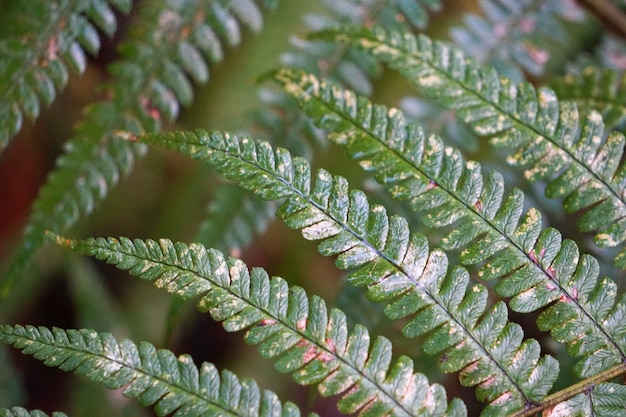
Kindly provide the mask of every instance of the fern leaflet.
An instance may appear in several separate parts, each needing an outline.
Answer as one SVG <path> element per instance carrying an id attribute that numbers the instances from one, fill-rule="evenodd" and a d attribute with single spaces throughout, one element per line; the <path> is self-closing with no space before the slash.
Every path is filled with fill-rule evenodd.
<path id="1" fill-rule="evenodd" d="M 43 327 L 2 325 L 0 329 L 0 341 L 13 345 L 25 354 L 31 354 L 49 366 L 76 373 L 103 384 L 110 389 L 122 389 L 125 396 L 138 399 L 143 406 L 153 406 L 158 417 L 174 413 L 178 416 L 196 416 L 200 415 L 219 416 L 300 416 L 298 408 L 291 403 L 282 404 L 271 390 L 261 392 L 254 381 L 247 379 L 241 380 L 229 371 L 218 372 L 214 365 L 204 362 L 198 370 L 190 356 L 184 355 L 177 358 L 171 351 L 158 349 L 145 341 L 137 345 L 127 339 L 117 341 L 110 333 L 98 333 L 89 329 L 74 330 L 50 329 Z"/>
<path id="2" fill-rule="evenodd" d="M 57 1 L 41 0 L 32 0 L 16 6 L 18 10 L 6 17 L 6 24 L 11 24 L 10 19 L 13 14 L 23 17 L 16 26 L 17 30 L 8 37 L 0 41 L 0 49 L 3 59 L 0 63 L 0 152 L 6 147 L 10 140 L 22 127 L 24 116 L 34 121 L 39 115 L 42 104 L 47 106 L 53 101 L 58 90 L 64 89 L 68 81 L 68 67 L 79 73 L 85 72 L 86 64 L 85 51 L 96 55 L 100 47 L 99 29 L 111 36 L 117 27 L 115 15 L 109 4 L 126 13 L 130 10 L 132 0 L 61 0 Z"/>
<path id="3" fill-rule="evenodd" d="M 56 167 L 39 193 L 28 222 L 24 236 L 5 279 L 4 290 L 7 290 L 34 254 L 45 243 L 44 234 L 46 230 L 62 232 L 78 221 L 80 217 L 91 212 L 120 178 L 131 171 L 136 157 L 145 153 L 144 149 L 124 140 L 112 140 L 121 132 L 132 132 L 136 134 L 159 131 L 163 120 L 174 120 L 178 115 L 180 104 L 189 105 L 193 98 L 193 89 L 190 79 L 198 83 L 205 82 L 209 77 L 207 61 L 220 61 L 222 57 L 221 40 L 211 26 L 221 26 L 227 43 L 238 42 L 239 25 L 227 9 L 210 0 L 185 0 L 180 2 L 162 0 L 162 4 L 148 4 L 143 10 L 143 26 L 135 28 L 134 38 L 120 47 L 125 58 L 110 67 L 115 80 L 108 87 L 110 99 L 90 107 L 85 119 L 78 128 L 76 136 L 67 143 L 66 152 L 58 158 Z"/>
<path id="4" fill-rule="evenodd" d="M 280 372 L 291 373 L 299 384 L 319 384 L 319 392 L 325 396 L 343 394 L 338 406 L 342 412 L 376 416 L 381 415 L 443 415 L 462 416 L 466 414 L 463 403 L 454 399 L 448 406 L 443 386 L 429 385 L 425 376 L 413 373 L 413 361 L 404 355 L 391 363 L 391 344 L 386 338 L 377 338 L 370 347 L 370 337 L 365 327 L 358 326 L 348 333 L 345 314 L 335 308 L 329 311 L 321 298 L 307 296 L 303 289 L 289 286 L 281 277 L 270 278 L 264 270 L 255 267 L 250 273 L 242 261 L 224 256 L 221 252 L 195 244 L 188 245 L 163 239 L 158 241 L 103 238 L 73 241 L 57 238 L 59 243 L 85 254 L 104 260 L 183 298 L 202 297 L 198 302 L 199 309 L 209 312 L 215 320 L 222 321 L 225 329 L 231 332 L 248 329 L 245 338 L 248 343 L 257 345 L 262 357 L 277 359 L 276 367 Z"/>
<path id="5" fill-rule="evenodd" d="M 28 411 L 27 409 L 20 407 L 13 407 L 9 409 L 7 408 L 0 409 L 0 417 L 47 417 L 49 415 L 40 410 L 34 410 Z M 66 413 L 58 412 L 53 412 L 50 417 L 67 417 Z"/>
<path id="6" fill-rule="evenodd" d="M 525 176 L 529 181 L 550 180 L 545 193 L 551 198 L 564 197 L 563 206 L 568 213 L 586 209 L 579 222 L 582 231 L 600 231 L 595 237 L 595 243 L 601 247 L 621 245 L 626 239 L 626 170 L 620 160 L 624 146 L 624 136 L 616 132 L 603 141 L 604 127 L 601 115 L 593 111 L 580 125 L 578 110 L 573 102 L 559 102 L 552 89 L 543 88 L 537 91 L 528 83 L 514 84 L 508 79 L 501 77 L 491 68 L 481 67 L 457 49 L 449 45 L 432 41 L 424 35 L 417 37 L 407 33 L 388 32 L 380 28 L 372 30 L 346 26 L 340 29 L 323 31 L 311 36 L 316 39 L 326 39 L 354 43 L 399 71 L 426 93 L 450 107 L 481 136 L 492 136 L 491 143 L 500 148 L 511 149 L 515 152 L 506 159 L 509 164 L 525 168 Z M 615 260 L 617 266 L 626 270 L 626 248 L 622 248 Z"/>
<path id="7" fill-rule="evenodd" d="M 578 365 L 581 375 L 587 377 L 626 360 L 626 335 L 621 326 L 626 310 L 626 299 L 622 298 L 616 303 L 616 283 L 606 278 L 598 282 L 597 260 L 587 254 L 581 257 L 575 243 L 569 240 L 563 241 L 559 232 L 553 229 L 541 230 L 541 217 L 539 211 L 532 208 L 523 216 L 523 193 L 517 189 L 504 198 L 504 180 L 500 174 L 492 173 L 484 180 L 478 162 L 464 162 L 459 152 L 445 147 L 440 139 L 434 136 L 427 137 L 419 126 L 407 124 L 401 112 L 376 105 L 348 90 L 319 81 L 312 75 L 284 68 L 275 74 L 275 79 L 298 100 L 305 111 L 323 128 L 330 131 L 329 139 L 343 148 L 365 169 L 375 171 L 377 180 L 386 186 L 394 198 L 405 199 L 429 227 L 440 228 L 454 224 L 454 229 L 440 241 L 444 250 L 463 249 L 460 256 L 461 263 L 472 264 L 487 261 L 478 272 L 479 277 L 485 279 L 501 278 L 495 288 L 500 296 L 510 298 L 509 306 L 517 312 L 529 312 L 553 304 L 540 317 L 541 330 L 550 330 L 558 341 L 567 343 L 571 353 L 583 358 Z M 550 316 L 558 316 L 559 320 L 549 320 Z"/>
<path id="8" fill-rule="evenodd" d="M 533 340 L 522 341 L 523 333 L 519 325 L 508 322 L 506 305 L 500 301 L 487 312 L 487 289 L 481 285 L 469 286 L 469 274 L 462 268 L 454 268 L 448 273 L 448 261 L 444 253 L 438 250 L 429 251 L 425 236 L 410 233 L 405 218 L 388 217 L 383 206 L 371 206 L 361 191 L 349 191 L 347 181 L 320 169 L 313 184 L 309 165 L 304 159 L 294 158 L 284 149 L 273 150 L 268 144 L 226 134 L 198 132 L 146 135 L 139 140 L 150 143 L 159 143 L 206 162 L 227 177 L 266 200 L 287 199 L 277 212 L 289 227 L 301 229 L 306 240 L 321 240 L 319 251 L 324 255 L 338 255 L 337 264 L 341 269 L 358 268 L 348 279 L 355 285 L 367 287 L 369 299 L 389 302 L 384 312 L 392 319 L 411 317 L 402 330 L 409 338 L 429 333 L 424 348 L 429 354 L 442 354 L 439 364 L 445 372 L 461 371 L 460 381 L 466 386 L 477 386 L 477 398 L 491 402 L 484 415 L 490 415 L 518 409 L 541 399 L 550 388 L 559 366 L 551 356 L 540 357 L 538 343 Z M 531 374 L 542 377 L 528 379 Z"/>

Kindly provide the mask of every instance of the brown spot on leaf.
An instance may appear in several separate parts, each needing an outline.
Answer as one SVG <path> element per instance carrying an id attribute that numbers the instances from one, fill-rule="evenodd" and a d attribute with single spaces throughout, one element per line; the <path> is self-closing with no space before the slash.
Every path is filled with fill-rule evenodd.
<path id="1" fill-rule="evenodd" d="M 296 322 L 296 328 L 300 331 L 304 331 L 306 328 L 307 320 L 306 318 L 302 318 Z"/>
<path id="2" fill-rule="evenodd" d="M 327 338 L 325 341 L 327 347 L 330 352 L 335 353 L 336 351 L 336 347 L 335 343 L 333 339 Z"/>
<path id="3" fill-rule="evenodd" d="M 331 354 L 327 352 L 323 352 L 319 354 L 318 358 L 321 362 L 326 363 L 327 363 L 335 359 L 335 357 Z"/>
<path id="4" fill-rule="evenodd" d="M 437 183 L 433 180 L 431 179 L 426 187 L 426 191 L 429 191 L 437 187 Z"/>
<path id="5" fill-rule="evenodd" d="M 305 352 L 303 358 L 304 362 L 307 363 L 314 359 L 318 354 L 317 349 L 315 346 L 310 346 Z"/>
<path id="6" fill-rule="evenodd" d="M 277 323 L 277 321 L 273 319 L 265 318 L 258 322 L 257 326 L 261 327 L 271 325 L 273 325 Z"/>

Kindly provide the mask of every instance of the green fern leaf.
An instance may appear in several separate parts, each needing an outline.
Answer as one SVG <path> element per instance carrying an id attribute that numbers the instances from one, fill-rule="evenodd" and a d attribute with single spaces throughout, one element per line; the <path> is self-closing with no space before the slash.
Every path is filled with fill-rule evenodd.
<path id="1" fill-rule="evenodd" d="M 312 31 L 344 24 L 369 24 L 375 22 L 386 27 L 413 29 L 417 28 L 422 29 L 427 26 L 429 19 L 428 13 L 440 10 L 441 0 L 386 0 L 379 2 L 365 2 L 361 0 L 322 0 L 322 4 L 326 9 L 323 14 L 310 14 L 305 17 L 306 28 Z M 294 38 L 292 43 L 293 49 L 281 54 L 281 63 L 286 66 L 294 67 L 325 76 L 364 94 L 369 95 L 373 91 L 372 80 L 380 75 L 380 65 L 369 56 L 354 49 Z M 307 145 L 323 143 L 323 139 L 294 108 L 292 101 L 282 95 L 280 91 L 273 91 L 268 88 L 261 90 L 260 98 L 267 106 L 256 114 L 257 122 L 273 139 L 273 143 L 286 147 L 304 156 L 310 151 Z"/>
<path id="2" fill-rule="evenodd" d="M 348 277 L 354 285 L 367 286 L 369 299 L 388 302 L 385 312 L 392 319 L 411 317 L 402 330 L 408 337 L 429 334 L 424 347 L 429 354 L 441 354 L 440 365 L 445 372 L 461 371 L 460 381 L 466 386 L 477 386 L 477 397 L 491 402 L 486 415 L 519 409 L 542 398 L 550 388 L 559 366 L 549 355 L 540 359 L 537 341 L 524 340 L 521 326 L 508 322 L 506 305 L 500 301 L 486 313 L 487 291 L 482 285 L 469 286 L 469 274 L 463 268 L 454 268 L 448 273 L 445 253 L 437 250 L 429 252 L 425 236 L 410 233 L 405 219 L 398 217 L 388 217 L 383 206 L 370 206 L 363 192 L 349 190 L 346 179 L 333 176 L 321 169 L 312 183 L 309 163 L 299 158 L 293 158 L 284 148 L 273 151 L 269 144 L 217 133 L 209 134 L 199 131 L 195 133 L 178 133 L 143 136 L 140 140 L 150 143 L 159 143 L 206 162 L 227 177 L 266 200 L 288 198 L 277 213 L 289 227 L 301 229 L 306 240 L 321 240 L 319 251 L 325 256 L 338 255 L 337 264 L 342 269 L 359 268 Z M 524 358 L 525 366 L 513 360 L 515 356 Z M 530 373 L 543 376 L 538 379 L 528 380 Z"/>
<path id="3" fill-rule="evenodd" d="M 587 67 L 578 74 L 571 74 L 553 81 L 550 85 L 555 91 L 560 99 L 574 101 L 580 110 L 588 113 L 594 109 L 601 113 L 607 129 L 623 124 L 626 119 L 626 78 L 626 73 L 621 73 L 614 70 L 591 67 Z"/>
<path id="4" fill-rule="evenodd" d="M 477 274 L 482 279 L 500 279 L 495 288 L 499 295 L 510 299 L 509 306 L 517 312 L 529 312 L 554 304 L 541 315 L 540 324 L 543 330 L 550 330 L 559 341 L 567 343 L 574 355 L 583 358 L 578 366 L 583 376 L 589 376 L 626 360 L 626 338 L 620 324 L 625 306 L 623 298 L 616 303 L 614 282 L 605 278 L 598 283 L 597 261 L 589 255 L 580 256 L 576 244 L 570 240 L 563 241 L 560 233 L 553 229 L 541 230 L 541 217 L 538 210 L 532 209 L 523 214 L 523 194 L 519 189 L 504 197 L 504 181 L 501 175 L 494 173 L 484 180 L 478 163 L 464 161 L 458 152 L 444 146 L 441 140 L 434 136 L 427 137 L 419 126 L 408 124 L 399 110 L 376 105 L 348 90 L 319 81 L 312 75 L 284 68 L 276 73 L 275 77 L 322 129 L 330 131 L 328 138 L 343 148 L 367 170 L 374 171 L 379 182 L 385 185 L 394 197 L 407 200 L 427 226 L 437 228 L 454 225 L 453 230 L 440 241 L 444 250 L 463 249 L 459 259 L 466 264 L 485 263 Z M 595 341 L 585 343 L 585 349 L 577 348 L 582 339 Z M 565 329 L 577 329 L 567 333 Z"/>
<path id="5" fill-rule="evenodd" d="M 76 373 L 103 384 L 110 389 L 122 389 L 125 396 L 138 399 L 143 406 L 153 406 L 157 415 L 164 416 L 174 413 L 180 416 L 208 415 L 213 416 L 257 416 L 261 415 L 300 416 L 297 406 L 290 403 L 281 404 L 276 395 L 269 391 L 261 392 L 254 381 L 247 379 L 241 380 L 229 371 L 218 372 L 214 365 L 204 362 L 198 370 L 190 356 L 184 355 L 177 358 L 168 350 L 158 350 L 146 341 L 138 345 L 127 339 L 118 341 L 109 333 L 98 333 L 89 329 L 76 330 L 50 329 L 43 327 L 2 325 L 0 329 L 0 341 L 13 345 L 25 354 L 31 354 L 49 366 Z"/>
<path id="6" fill-rule="evenodd" d="M 313 297 L 309 298 L 301 287 L 291 287 L 281 278 L 270 278 L 264 270 L 256 268 L 249 272 L 243 261 L 226 257 L 220 252 L 195 244 L 174 243 L 163 239 L 158 241 L 103 238 L 72 242 L 58 237 L 57 242 L 80 252 L 103 260 L 184 298 L 201 297 L 197 306 L 203 311 L 207 311 L 230 332 L 248 329 L 245 338 L 249 344 L 259 344 L 259 352 L 263 357 L 276 359 L 276 367 L 279 371 L 292 373 L 295 380 L 302 385 L 319 384 L 319 392 L 325 396 L 344 394 L 337 405 L 342 412 L 366 415 L 445 415 L 462 416 L 466 414 L 464 405 L 456 399 L 447 405 L 445 392 L 440 385 L 428 385 L 426 377 L 412 372 L 413 362 L 407 357 L 401 357 L 391 364 L 391 344 L 386 338 L 378 338 L 370 346 L 370 336 L 364 327 L 358 326 L 348 333 L 345 314 L 335 309 L 329 311 L 321 298 Z"/>
<path id="7" fill-rule="evenodd" d="M 100 40 L 98 28 L 111 37 L 116 28 L 116 17 L 109 3 L 123 12 L 129 12 L 131 2 L 99 0 L 92 1 L 78 0 L 62 0 L 55 2 L 44 0 L 32 0 L 8 10 L 10 14 L 6 18 L 8 24 L 16 28 L 11 35 L 0 41 L 0 53 L 3 57 L 0 67 L 0 152 L 6 147 L 10 140 L 22 127 L 24 117 L 34 121 L 39 115 L 42 105 L 46 106 L 53 102 L 58 91 L 64 89 L 68 80 L 68 67 L 79 73 L 83 73 L 86 67 L 86 52 L 96 55 L 100 48 Z M 23 48 L 26 43 L 29 47 Z"/>
<path id="8" fill-rule="evenodd" d="M 115 79 L 108 87 L 110 100 L 91 106 L 75 137 L 66 144 L 66 153 L 59 157 L 56 168 L 40 191 L 30 216 L 24 236 L 5 279 L 4 287 L 5 293 L 35 253 L 44 243 L 43 235 L 46 230 L 63 232 L 85 215 L 90 213 L 120 179 L 131 171 L 136 158 L 144 153 L 146 149 L 126 141 L 112 139 L 123 131 L 138 134 L 160 130 L 163 119 L 174 120 L 178 115 L 180 104 L 187 105 L 191 103 L 193 92 L 191 81 L 205 82 L 209 74 L 203 54 L 222 59 L 216 53 L 218 38 L 204 38 L 212 25 L 238 26 L 226 9 L 209 0 L 173 2 L 164 0 L 162 5 L 149 4 L 142 10 L 143 26 L 135 28 L 134 37 L 120 48 L 124 58 L 110 67 Z M 203 16 L 205 20 L 199 21 L 196 16 Z M 215 13 L 204 13 L 208 9 Z"/>
<path id="9" fill-rule="evenodd" d="M 222 2 L 227 4 L 232 10 L 233 14 L 253 32 L 258 32 L 262 29 L 263 23 L 263 19 L 260 8 L 255 3 L 253 0 L 236 0 L 226 1 L 222 0 Z"/>
<path id="10" fill-rule="evenodd" d="M 40 410 L 34 410 L 28 411 L 27 409 L 20 407 L 13 407 L 9 409 L 7 408 L 0 408 L 0 417 L 48 417 L 49 415 Z M 50 415 L 53 417 L 67 417 L 66 413 L 58 412 L 54 412 Z"/>
<path id="11" fill-rule="evenodd" d="M 415 37 L 409 33 L 389 32 L 379 28 L 370 31 L 362 28 L 346 27 L 341 29 L 325 31 L 312 35 L 313 38 L 352 42 L 398 70 L 418 86 L 420 90 L 454 109 L 460 117 L 468 123 L 477 135 L 492 137 L 491 144 L 514 151 L 506 160 L 511 164 L 525 169 L 525 176 L 529 181 L 549 180 L 546 193 L 551 198 L 564 197 L 563 206 L 568 213 L 586 209 L 579 222 L 582 231 L 601 231 L 595 237 L 596 244 L 602 247 L 622 245 L 626 238 L 626 170 L 620 160 L 624 146 L 624 135 L 615 133 L 603 140 L 604 127 L 600 113 L 592 112 L 580 125 L 577 107 L 571 102 L 559 102 L 553 91 L 546 88 L 537 91 L 529 84 L 514 85 L 510 80 L 499 76 L 493 69 L 480 67 L 459 50 L 446 44 L 434 42 L 424 36 Z M 615 260 L 617 266 L 626 270 L 626 248 L 622 248 Z"/>
<path id="12" fill-rule="evenodd" d="M 428 11 L 437 11 L 441 9 L 441 0 L 386 0 L 378 4 L 369 4 L 360 0 L 324 0 L 323 2 L 336 19 L 343 22 L 354 22 L 356 18 L 363 22 L 370 20 L 390 28 L 423 29 L 427 27 L 429 18 Z"/>

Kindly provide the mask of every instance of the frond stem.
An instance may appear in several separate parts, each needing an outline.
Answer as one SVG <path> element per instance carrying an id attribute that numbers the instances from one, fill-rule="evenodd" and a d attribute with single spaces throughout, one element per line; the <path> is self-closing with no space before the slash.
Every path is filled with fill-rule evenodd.
<path id="1" fill-rule="evenodd" d="M 557 392 L 546 397 L 540 402 L 534 405 L 529 405 L 526 409 L 518 411 L 508 417 L 530 417 L 542 411 L 554 406 L 575 396 L 594 388 L 597 384 L 608 381 L 619 376 L 626 374 L 626 362 L 615 366 Z"/>

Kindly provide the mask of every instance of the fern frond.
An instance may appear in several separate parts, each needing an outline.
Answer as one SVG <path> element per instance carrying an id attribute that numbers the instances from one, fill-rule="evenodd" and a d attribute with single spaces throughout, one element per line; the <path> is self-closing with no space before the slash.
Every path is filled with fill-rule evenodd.
<path id="1" fill-rule="evenodd" d="M 245 338 L 248 343 L 258 345 L 259 352 L 263 357 L 276 359 L 276 367 L 280 372 L 291 373 L 297 382 L 304 385 L 317 384 L 320 393 L 325 396 L 342 395 L 338 407 L 343 412 L 374 416 L 383 415 L 465 415 L 465 407 L 457 400 L 447 403 L 445 391 L 438 385 L 429 385 L 425 376 L 413 373 L 413 361 L 404 356 L 391 363 L 391 342 L 384 338 L 378 338 L 371 344 L 367 329 L 357 325 L 352 332 L 348 332 L 345 315 L 337 309 L 328 310 L 323 300 L 318 297 L 308 297 L 302 288 L 289 286 L 281 277 L 270 278 L 264 270 L 256 268 L 249 271 L 242 261 L 224 256 L 221 252 L 196 244 L 175 243 L 164 239 L 158 241 L 103 238 L 74 241 L 57 238 L 59 243 L 85 254 L 101 259 L 183 298 L 199 297 L 198 306 L 202 311 L 208 311 L 215 320 L 223 322 L 224 328 L 230 332 L 248 329 Z"/>
<path id="2" fill-rule="evenodd" d="M 567 343 L 571 353 L 581 360 L 578 366 L 582 376 L 589 376 L 626 360 L 626 337 L 620 324 L 626 309 L 626 301 L 622 297 L 616 304 L 615 283 L 608 279 L 598 280 L 597 261 L 589 255 L 580 256 L 578 248 L 572 240 L 563 241 L 559 232 L 553 229 L 541 229 L 541 217 L 538 210 L 532 209 L 523 214 L 523 193 L 515 188 L 508 196 L 504 195 L 505 184 L 501 174 L 492 173 L 485 179 L 477 162 L 465 162 L 459 152 L 447 147 L 435 136 L 427 137 L 420 127 L 406 122 L 401 112 L 376 105 L 348 90 L 319 81 L 313 75 L 282 68 L 274 77 L 295 97 L 306 112 L 319 126 L 330 132 L 329 139 L 346 150 L 365 169 L 374 172 L 378 181 L 386 186 L 393 197 L 407 201 L 428 227 L 439 228 L 454 225 L 453 230 L 440 241 L 444 250 L 461 249 L 460 260 L 465 264 L 485 263 L 477 274 L 482 279 L 500 279 L 495 288 L 500 296 L 510 298 L 509 306 L 517 312 L 529 312 L 553 304 L 541 316 L 542 330 L 550 330 L 558 341 Z M 577 348 L 583 338 L 593 339 L 595 343 L 585 343 L 585 348 Z M 544 318 L 559 315 L 559 320 L 550 321 Z M 571 333 L 565 329 L 577 329 Z"/>
<path id="3" fill-rule="evenodd" d="M 482 0 L 478 2 L 484 17 L 471 13 L 464 16 L 463 26 L 451 28 L 450 34 L 455 43 L 478 61 L 495 67 L 499 72 L 521 82 L 524 78 L 522 72 L 524 71 L 536 76 L 542 75 L 545 67 L 555 50 L 567 46 L 572 41 L 562 21 L 582 21 L 585 17 L 584 13 L 574 1 L 551 0 L 540 2 L 525 0 L 515 2 L 499 0 Z"/>
<path id="4" fill-rule="evenodd" d="M 408 33 L 388 32 L 379 28 L 372 30 L 350 27 L 324 31 L 311 36 L 316 39 L 324 39 L 354 43 L 402 73 L 422 91 L 454 110 L 480 136 L 490 136 L 492 145 L 514 152 L 507 158 L 507 163 L 524 169 L 526 179 L 531 181 L 548 180 L 546 195 L 552 198 L 564 198 L 563 205 L 567 212 L 585 211 L 579 222 L 579 228 L 585 232 L 598 231 L 593 241 L 600 247 L 623 245 L 626 238 L 626 170 L 620 160 L 624 146 L 624 135 L 617 133 L 610 134 L 604 141 L 604 127 L 600 113 L 592 112 L 580 123 L 577 107 L 572 102 L 559 102 L 553 91 L 544 87 L 537 92 L 529 83 L 515 85 L 489 67 L 481 67 L 456 48 L 443 43 L 433 42 L 425 36 L 416 37 Z M 626 248 L 622 247 L 615 260 L 617 266 L 626 270 Z"/>
<path id="5" fill-rule="evenodd" d="M 352 284 L 367 287 L 369 299 L 388 302 L 385 312 L 391 319 L 410 318 L 402 330 L 409 338 L 428 333 L 424 348 L 429 354 L 441 354 L 439 364 L 444 372 L 460 371 L 462 384 L 477 387 L 477 398 L 491 402 L 486 415 L 519 409 L 542 398 L 550 388 L 558 371 L 558 365 L 551 356 L 540 357 L 538 343 L 532 339 L 524 341 L 520 325 L 508 322 L 506 305 L 500 301 L 487 312 L 487 289 L 481 285 L 469 286 L 469 274 L 463 268 L 454 268 L 448 273 L 448 261 L 444 253 L 438 250 L 429 251 L 426 237 L 410 233 L 406 220 L 399 217 L 388 217 L 383 206 L 370 206 L 363 192 L 349 190 L 345 179 L 320 170 L 312 182 L 310 165 L 301 158 L 294 158 L 284 149 L 274 150 L 266 143 L 219 133 L 209 134 L 199 131 L 195 133 L 180 133 L 149 135 L 139 139 L 145 142 L 161 144 L 209 164 L 225 176 L 266 200 L 287 199 L 277 213 L 289 227 L 300 229 L 307 240 L 321 240 L 319 251 L 325 256 L 338 255 L 337 264 L 342 269 L 359 268 L 348 277 Z M 528 379 L 531 374 L 542 377 Z"/>
<path id="6" fill-rule="evenodd" d="M 571 74 L 554 80 L 550 84 L 560 99 L 574 101 L 581 112 L 588 113 L 593 110 L 599 111 L 602 115 L 606 128 L 610 129 L 623 124 L 626 119 L 626 73 L 606 68 L 586 67 L 578 73 Z"/>
<path id="7" fill-rule="evenodd" d="M 217 416 L 254 416 L 265 415 L 300 416 L 298 408 L 292 403 L 281 404 L 275 393 L 268 391 L 261 392 L 255 382 L 249 379 L 240 379 L 229 371 L 218 372 L 214 365 L 205 362 L 198 369 L 189 355 L 182 355 L 177 358 L 170 350 L 158 349 L 145 341 L 137 345 L 127 339 L 118 341 L 110 333 L 98 333 L 90 329 L 70 330 L 42 327 L 1 325 L 0 330 L 0 341 L 10 344 L 50 366 L 73 372 L 105 385 L 109 389 L 123 389 L 123 395 L 137 399 L 144 406 L 153 406 L 157 415 L 164 416 L 174 413 L 181 416 L 196 416 L 200 415 Z"/>
<path id="8" fill-rule="evenodd" d="M 15 7 L 6 19 L 20 22 L 12 24 L 18 29 L 8 37 L 0 41 L 0 53 L 3 58 L 0 62 L 0 152 L 6 147 L 10 140 L 22 127 L 24 117 L 34 121 L 39 115 L 42 106 L 50 105 L 54 100 L 57 92 L 65 88 L 68 81 L 68 67 L 79 73 L 84 73 L 86 66 L 86 52 L 95 55 L 100 50 L 100 39 L 98 28 L 110 36 L 116 31 L 116 19 L 111 5 L 126 14 L 130 9 L 132 0 L 60 0 L 56 1 L 42 0 L 32 0 Z"/>
<path id="9" fill-rule="evenodd" d="M 30 411 L 24 408 L 20 407 L 13 407 L 11 408 L 0 408 L 0 417 L 48 417 L 49 415 L 44 412 L 40 410 L 32 410 Z M 50 417 L 67 417 L 66 413 L 58 412 L 53 412 Z"/>
<path id="10" fill-rule="evenodd" d="M 231 32 L 240 31 L 235 17 L 216 2 L 208 0 L 191 0 L 177 1 L 163 0 L 156 3 L 148 3 L 142 11 L 141 26 L 135 27 L 132 38 L 120 48 L 124 58 L 111 66 L 114 79 L 107 88 L 110 99 L 90 107 L 74 138 L 66 144 L 66 152 L 58 158 L 55 169 L 41 189 L 35 202 L 23 237 L 5 280 L 5 291 L 17 277 L 22 269 L 44 243 L 44 232 L 48 230 L 60 233 L 66 230 L 83 216 L 90 213 L 120 179 L 132 170 L 135 159 L 144 153 L 145 149 L 123 140 L 111 140 L 122 131 L 137 134 L 159 131 L 163 120 L 174 120 L 178 115 L 180 104 L 189 105 L 193 98 L 192 82 L 203 83 L 209 78 L 208 63 L 223 60 L 222 42 L 231 43 L 240 39 Z M 224 41 L 218 36 L 220 32 L 226 37 Z"/>
<path id="11" fill-rule="evenodd" d="M 212 247 L 226 252 L 239 251 L 245 247 L 255 235 L 262 231 L 273 217 L 275 207 L 251 195 L 240 188 L 232 185 L 226 184 L 216 188 L 213 193 L 214 199 L 208 206 L 207 215 L 196 236 L 195 240 L 207 247 Z"/>
<path id="12" fill-rule="evenodd" d="M 371 2 L 359 0 L 324 0 L 323 4 L 328 10 L 328 16 L 312 15 L 307 16 L 307 25 L 311 31 L 349 23 L 369 25 L 376 24 L 390 28 L 410 30 L 415 29 L 423 29 L 427 26 L 429 17 L 427 12 L 439 10 L 441 6 L 440 0 L 386 0 L 379 2 Z M 319 72 L 365 94 L 371 93 L 372 88 L 371 79 L 380 72 L 375 61 L 371 60 L 368 56 L 352 49 L 302 40 L 298 40 L 295 44 L 297 51 L 284 54 L 281 60 L 284 65 L 297 67 L 312 72 Z"/>

